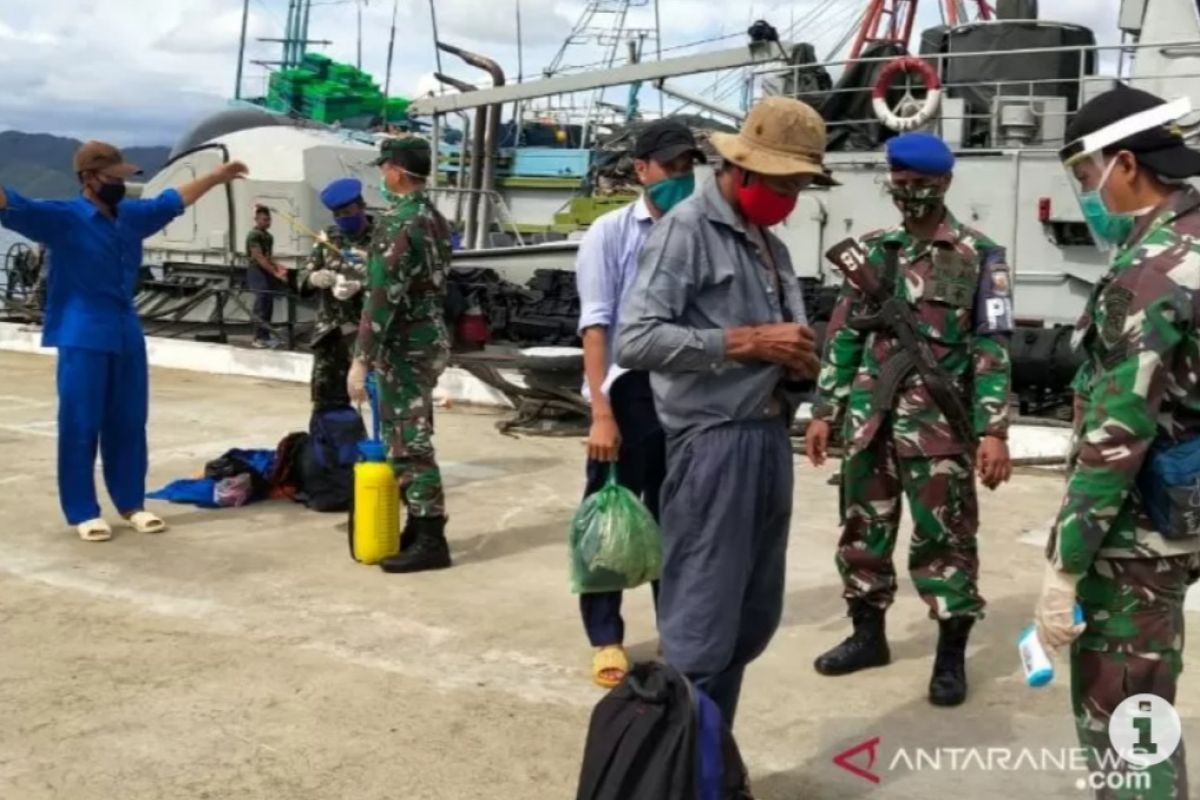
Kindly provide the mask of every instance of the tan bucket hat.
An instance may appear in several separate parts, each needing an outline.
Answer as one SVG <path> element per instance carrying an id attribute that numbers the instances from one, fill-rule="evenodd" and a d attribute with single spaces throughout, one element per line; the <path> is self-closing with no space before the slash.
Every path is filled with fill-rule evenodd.
<path id="1" fill-rule="evenodd" d="M 141 174 L 141 170 L 135 165 L 125 161 L 121 152 L 118 148 L 106 143 L 95 141 L 89 141 L 80 146 L 74 156 L 73 165 L 75 174 L 87 171 L 96 171 L 109 176 L 125 179 Z"/>
<path id="2" fill-rule="evenodd" d="M 722 158 L 751 172 L 771 176 L 812 174 L 815 184 L 827 186 L 839 185 L 824 171 L 823 162 L 826 139 L 826 125 L 820 114 L 810 106 L 796 99 L 776 96 L 763 99 L 749 111 L 738 134 L 712 133 L 709 140 Z"/>

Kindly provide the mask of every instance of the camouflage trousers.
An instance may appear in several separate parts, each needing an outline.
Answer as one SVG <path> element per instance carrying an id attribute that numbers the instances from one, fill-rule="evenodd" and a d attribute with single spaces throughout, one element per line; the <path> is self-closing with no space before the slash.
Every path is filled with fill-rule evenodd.
<path id="1" fill-rule="evenodd" d="M 349 403 L 350 399 L 347 389 L 347 379 L 352 358 L 351 350 L 354 340 L 354 334 L 347 336 L 334 332 L 324 337 L 313 349 L 314 360 L 310 385 L 311 399 L 314 405 Z"/>
<path id="2" fill-rule="evenodd" d="M 844 585 L 843 596 L 849 601 L 862 601 L 885 610 L 893 601 L 898 584 L 892 556 L 901 522 L 901 495 L 906 495 L 914 527 L 908 558 L 909 572 L 933 619 L 967 616 L 982 617 L 985 603 L 977 592 L 978 564 L 977 544 L 978 508 L 972 464 L 967 456 L 898 458 L 892 437 L 882 431 L 868 448 L 843 460 L 841 482 L 841 513 L 843 530 L 835 560 Z"/>
<path id="3" fill-rule="evenodd" d="M 377 370 L 380 393 L 380 412 L 383 438 L 389 444 L 389 457 L 398 481 L 401 498 L 413 517 L 424 518 L 445 516 L 445 506 L 443 484 L 432 441 L 434 423 L 432 393 L 441 371 L 440 367 L 425 361 L 399 359 L 385 364 Z"/>
<path id="4" fill-rule="evenodd" d="M 1077 587 L 1078 599 L 1084 610 L 1088 628 L 1071 649 L 1071 696 L 1080 743 L 1090 755 L 1099 754 L 1090 767 L 1097 772 L 1118 763 L 1109 738 L 1109 721 L 1122 700 L 1137 694 L 1154 694 L 1174 704 L 1178 677 L 1183 667 L 1184 625 L 1184 601 L 1188 586 L 1200 576 L 1200 554 L 1142 559 L 1097 559 Z M 1107 800 L 1181 800 L 1188 796 L 1185 751 L 1182 742 L 1171 758 L 1144 771 L 1149 774 L 1149 789 L 1107 790 L 1096 795 Z"/>

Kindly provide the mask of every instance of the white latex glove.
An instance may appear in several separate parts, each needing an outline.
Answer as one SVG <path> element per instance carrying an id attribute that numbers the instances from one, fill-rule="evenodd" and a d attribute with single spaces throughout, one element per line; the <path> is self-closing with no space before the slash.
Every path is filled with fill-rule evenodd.
<path id="1" fill-rule="evenodd" d="M 1074 609 L 1076 602 L 1076 587 L 1081 576 L 1061 572 L 1048 563 L 1045 569 L 1041 593 L 1035 611 L 1035 621 L 1038 635 L 1044 647 L 1052 653 L 1069 646 L 1087 627 L 1083 624 L 1076 624 L 1074 620 Z"/>
<path id="2" fill-rule="evenodd" d="M 357 405 L 361 405 L 367 401 L 366 381 L 368 370 L 366 362 L 359 359 L 354 359 L 347 377 L 347 390 L 351 401 Z"/>
<path id="3" fill-rule="evenodd" d="M 359 292 L 363 286 L 360 281 L 347 279 L 339 273 L 332 291 L 335 297 L 339 300 L 344 301 L 349 299 Z"/>
<path id="4" fill-rule="evenodd" d="M 313 272 L 309 277 L 309 282 L 312 287 L 320 289 L 327 289 L 333 287 L 339 277 L 337 273 L 332 270 L 326 269 L 321 269 Z"/>

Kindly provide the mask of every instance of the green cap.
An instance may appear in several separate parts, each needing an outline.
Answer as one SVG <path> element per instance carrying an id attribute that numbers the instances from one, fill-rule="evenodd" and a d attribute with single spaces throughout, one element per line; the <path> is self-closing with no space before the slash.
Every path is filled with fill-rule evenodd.
<path id="1" fill-rule="evenodd" d="M 427 162 L 430 156 L 430 143 L 424 139 L 414 136 L 386 138 L 380 144 L 380 156 L 373 162 L 377 167 L 388 161 L 396 161 L 403 164 L 415 155 L 419 160 L 422 155 Z"/>

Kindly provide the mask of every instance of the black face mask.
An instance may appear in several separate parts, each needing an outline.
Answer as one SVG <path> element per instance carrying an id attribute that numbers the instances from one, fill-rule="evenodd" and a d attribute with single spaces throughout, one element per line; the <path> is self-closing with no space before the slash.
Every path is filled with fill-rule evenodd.
<path id="1" fill-rule="evenodd" d="M 115 209 L 118 204 L 123 200 L 126 194 L 126 187 L 125 182 L 121 181 L 116 183 L 101 182 L 99 189 L 96 193 L 98 199 L 110 208 Z"/>

